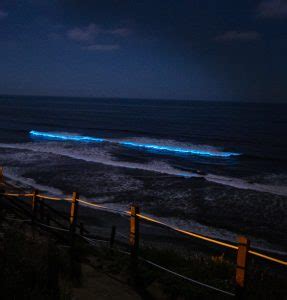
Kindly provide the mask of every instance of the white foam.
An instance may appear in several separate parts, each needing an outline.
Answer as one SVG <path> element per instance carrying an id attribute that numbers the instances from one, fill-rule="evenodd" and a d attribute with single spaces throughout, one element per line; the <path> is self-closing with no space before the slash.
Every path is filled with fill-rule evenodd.
<path id="1" fill-rule="evenodd" d="M 174 168 L 168 164 L 160 161 L 153 161 L 147 164 L 139 163 L 127 162 L 114 160 L 112 156 L 102 147 L 93 145 L 93 147 L 89 147 L 89 145 L 83 145 L 77 148 L 69 147 L 69 144 L 60 143 L 54 142 L 42 142 L 40 143 L 10 144 L 5 144 L 1 143 L 0 146 L 2 148 L 7 148 L 29 150 L 35 152 L 47 153 L 69 157 L 74 159 L 83 160 L 88 162 L 92 162 L 117 167 L 147 171 L 171 175 L 175 176 L 198 177 L 198 175 L 193 173 L 179 170 Z"/>
<path id="2" fill-rule="evenodd" d="M 194 220 L 190 220 L 168 217 L 168 218 L 156 216 L 146 213 L 142 213 L 145 215 L 152 218 L 155 218 L 160 221 L 174 227 L 189 231 L 194 232 L 217 239 L 233 243 L 237 243 L 238 233 L 233 232 L 226 229 L 221 228 L 217 228 L 202 224 Z M 257 250 L 266 251 L 270 253 L 282 255 L 286 255 L 287 253 L 280 245 L 272 244 L 264 240 L 249 235 L 247 236 L 252 242 L 252 249 L 256 248 Z M 118 212 L 130 210 L 127 204 L 119 203 L 106 203 L 104 198 L 98 199 L 97 200 L 89 198 L 86 198 L 87 201 L 93 203 L 93 202 L 102 203 L 107 207 L 106 211 L 113 210 Z M 87 207 L 93 208 L 91 205 Z M 103 201 L 98 201 L 102 199 Z M 81 205 L 88 206 L 83 204 Z"/>
<path id="3" fill-rule="evenodd" d="M 119 143 L 128 141 L 140 144 L 144 144 L 148 145 L 150 144 L 158 146 L 177 148 L 189 150 L 202 151 L 204 151 L 215 154 L 219 154 L 223 152 L 221 148 L 208 145 L 193 144 L 184 142 L 181 142 L 169 139 L 161 139 L 142 137 L 129 137 L 131 138 L 115 139 L 109 139 L 108 141 L 116 143 Z"/>
<path id="4" fill-rule="evenodd" d="M 192 220 L 183 220 L 176 218 L 170 218 L 156 217 L 160 220 L 171 225 L 196 232 L 200 234 L 211 236 L 220 239 L 232 242 L 236 241 L 237 233 L 227 230 L 204 225 Z M 23 184 L 26 188 L 27 186 L 41 191 L 46 192 L 50 195 L 57 196 L 64 196 L 64 192 L 59 189 L 49 186 L 38 184 L 34 179 L 22 177 L 18 171 L 17 173 L 17 168 L 13 168 L 5 167 L 5 176 L 14 182 Z M 48 149 L 47 145 L 44 147 L 37 145 L 36 148 L 34 144 L 30 143 L 28 144 L 20 144 L 12 145 L 0 144 L 0 147 L 8 148 L 29 150 L 44 153 L 50 153 L 72 157 L 75 153 L 71 156 L 63 153 L 59 154 L 57 152 L 57 147 L 54 145 L 51 147 L 55 150 Z M 245 181 L 239 179 L 213 175 L 206 175 L 207 180 L 240 188 L 247 188 Z M 92 199 L 81 196 L 82 199 L 92 202 L 105 203 L 108 208 L 126 211 L 127 209 L 127 204 L 111 203 L 107 203 L 107 197 L 101 197 L 96 199 Z M 249 237 L 252 241 L 252 246 L 262 250 L 270 251 L 274 246 L 263 240 L 250 236 Z M 151 164 L 150 169 L 167 167 L 166 164 Z M 101 159 L 110 157 L 105 152 L 101 152 L 99 149 L 95 152 L 100 155 Z M 280 246 L 276 246 L 276 250 L 271 251 L 280 254 L 287 254 L 281 250 Z M 84 158 L 76 157 L 76 159 L 82 159 Z M 90 160 L 94 162 L 94 158 Z M 262 187 L 266 189 L 266 185 Z M 149 216 L 153 217 L 155 216 L 151 215 Z"/>
<path id="5" fill-rule="evenodd" d="M 203 177 L 208 181 L 241 189 L 250 190 L 269 193 L 282 196 L 287 196 L 287 187 L 285 186 L 271 185 L 255 183 L 251 183 L 245 180 L 237 178 L 208 174 L 204 176 L 186 171 L 182 171 L 175 168 L 164 162 L 155 160 L 146 164 L 129 162 L 114 160 L 107 150 L 106 146 L 96 145 L 91 146 L 83 144 L 76 147 L 72 147 L 70 143 L 54 142 L 40 142 L 38 143 L 30 143 L 8 144 L 0 143 L 0 148 L 7 148 L 29 150 L 35 152 L 46 153 L 64 156 L 84 161 L 98 163 L 110 166 L 154 172 L 173 176 L 192 177 Z"/>
<path id="6" fill-rule="evenodd" d="M 287 196 L 287 186 L 270 185 L 255 183 L 250 183 L 247 181 L 242 179 L 230 177 L 221 176 L 217 175 L 209 174 L 205 176 L 204 176 L 206 180 L 217 183 L 237 188 L 242 189 L 251 190 L 260 192 L 264 192 L 282 196 Z"/>
<path id="7" fill-rule="evenodd" d="M 161 221 L 170 225 L 189 231 L 196 232 L 196 233 L 212 237 L 218 239 L 234 243 L 237 241 L 238 235 L 237 233 L 230 231 L 225 229 L 212 227 L 210 226 L 204 225 L 193 220 L 184 220 L 176 218 L 170 218 L 156 217 Z M 281 249 L 281 247 L 273 244 L 271 244 L 264 240 L 256 238 L 252 236 L 248 235 L 247 237 L 252 241 L 252 247 L 260 250 L 265 251 L 276 253 L 282 255 L 286 255 L 287 252 Z M 153 215 L 149 215 L 150 217 L 154 217 Z"/>
<path id="8" fill-rule="evenodd" d="M 35 182 L 36 181 L 30 178 L 24 177 L 18 174 L 11 168 L 7 168 L 6 166 L 5 171 L 5 178 L 7 178 L 17 185 L 19 184 L 19 183 L 25 187 L 29 187 L 37 190 L 46 192 L 50 194 L 51 195 L 63 196 L 64 194 L 61 190 L 56 188 L 44 185 L 39 184 Z"/>
<path id="9" fill-rule="evenodd" d="M 89 136 L 84 136 L 73 133 L 51 132 L 43 132 L 31 130 L 30 135 L 50 140 L 55 140 L 68 141 L 70 140 L 82 142 L 107 142 L 123 146 L 135 147 L 145 149 L 151 149 L 157 151 L 167 151 L 172 153 L 176 153 L 198 155 L 222 157 L 227 157 L 240 155 L 239 153 L 225 152 L 218 148 L 212 146 L 204 145 L 197 145 L 170 140 L 138 137 L 132 137 L 125 139 L 118 139 L 112 138 L 108 139 Z"/>

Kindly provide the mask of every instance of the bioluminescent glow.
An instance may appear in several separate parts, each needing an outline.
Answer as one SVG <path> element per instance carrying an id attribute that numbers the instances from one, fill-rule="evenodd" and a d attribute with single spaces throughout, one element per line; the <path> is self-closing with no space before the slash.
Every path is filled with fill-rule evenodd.
<path id="1" fill-rule="evenodd" d="M 75 135 L 70 135 L 60 134 L 50 133 L 35 131 L 29 131 L 30 135 L 39 137 L 43 138 L 61 140 L 67 140 L 85 142 L 104 142 L 105 140 L 101 138 L 97 138 L 85 136 Z"/>
<path id="2" fill-rule="evenodd" d="M 129 147 L 150 150 L 160 152 L 167 152 L 180 154 L 195 155 L 207 156 L 212 157 L 221 157 L 225 158 L 233 156 L 237 156 L 241 154 L 237 153 L 231 152 L 215 152 L 202 149 L 198 149 L 182 148 L 170 146 L 159 145 L 151 144 L 140 143 L 128 141 L 115 141 L 101 138 L 89 137 L 90 136 L 70 135 L 57 133 L 53 133 L 36 131 L 30 131 L 30 135 L 42 138 L 60 140 L 74 141 L 85 142 L 105 142 L 119 145 Z"/>
<path id="3" fill-rule="evenodd" d="M 183 154 L 200 155 L 204 156 L 225 157 L 240 155 L 239 153 L 227 152 L 212 152 L 205 150 L 182 148 L 167 146 L 162 146 L 150 144 L 143 144 L 131 142 L 119 142 L 119 144 L 126 146 L 143 148 L 146 149 L 157 151 L 172 152 Z"/>

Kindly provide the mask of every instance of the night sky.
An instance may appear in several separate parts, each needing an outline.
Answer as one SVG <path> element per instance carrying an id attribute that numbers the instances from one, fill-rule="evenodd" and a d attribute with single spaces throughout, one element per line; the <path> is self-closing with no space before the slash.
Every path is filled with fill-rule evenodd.
<path id="1" fill-rule="evenodd" d="M 258 101 L 287 102 L 287 0 L 262 0 L 258 1 L 246 0 L 177 0 L 106 0 L 102 1 L 90 0 L 5 0 L 0 2 L 0 94 L 46 95 L 96 97 L 117 97 L 204 100 L 233 101 Z"/>

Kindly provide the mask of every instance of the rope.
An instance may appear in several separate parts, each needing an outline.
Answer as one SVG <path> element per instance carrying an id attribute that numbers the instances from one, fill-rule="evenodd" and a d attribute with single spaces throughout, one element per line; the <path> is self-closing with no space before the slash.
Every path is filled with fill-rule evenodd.
<path id="1" fill-rule="evenodd" d="M 85 239 L 88 243 L 89 244 L 93 246 L 98 246 L 95 244 L 97 243 L 93 241 L 88 239 L 88 238 L 83 237 L 83 239 Z"/>
<path id="2" fill-rule="evenodd" d="M 118 251 L 120 253 L 128 255 L 131 255 L 131 253 L 126 251 L 124 251 L 118 248 L 113 247 L 112 249 Z M 84 238 L 87 240 L 90 245 L 95 246 L 97 245 L 95 244 L 97 243 L 93 242 L 93 240 L 83 237 Z"/>
<path id="3" fill-rule="evenodd" d="M 34 195 L 32 194 L 28 194 L 30 193 L 26 194 L 22 194 L 10 193 L 0 193 L 1 195 L 15 197 L 31 197 Z"/>
<path id="4" fill-rule="evenodd" d="M 137 214 L 138 217 L 142 219 L 156 224 L 161 225 L 168 228 L 180 233 L 190 236 L 200 239 L 216 244 L 223 246 L 228 248 L 237 250 L 238 248 L 237 246 L 230 244 L 214 239 L 189 231 L 183 230 L 165 223 L 149 217 L 145 216 L 141 214 Z"/>
<path id="5" fill-rule="evenodd" d="M 185 235 L 200 239 L 205 241 L 225 247 L 234 250 L 238 250 L 238 246 L 234 245 L 214 239 L 210 237 L 205 236 L 189 231 L 181 229 L 163 222 L 141 214 L 136 214 L 139 218 L 152 223 L 163 226 L 170 229 Z M 130 215 L 130 211 L 125 211 L 109 208 L 106 206 L 94 203 L 93 203 L 78 199 L 78 202 L 90 206 L 103 210 L 110 212 L 117 213 L 123 215 Z M 249 250 L 248 252 L 253 255 L 285 266 L 287 266 L 287 262 L 261 253 L 253 250 Z M 21 197 L 32 197 L 34 194 L 29 193 L 25 194 L 1 193 L 1 194 L 6 196 Z M 71 198 L 65 198 L 51 197 L 43 195 L 37 195 L 38 197 L 51 200 L 60 200 L 71 201 Z"/>
<path id="6" fill-rule="evenodd" d="M 55 197 L 53 197 L 41 194 L 37 194 L 36 196 L 39 198 L 50 200 L 61 201 L 59 200 L 68 201 L 72 201 L 72 198 Z M 20 194 L 14 193 L 0 193 L 0 195 L 15 197 L 33 197 L 34 195 L 33 193 Z"/>
<path id="7" fill-rule="evenodd" d="M 22 220 L 24 219 L 19 219 L 15 218 L 5 217 L 5 219 L 10 220 L 21 222 L 31 222 L 31 220 L 30 219 L 26 219 Z"/>
<path id="8" fill-rule="evenodd" d="M 151 265 L 167 272 L 171 274 L 181 278 L 190 282 L 201 286 L 207 288 L 217 291 L 230 296 L 235 296 L 235 294 L 226 291 L 200 282 L 170 270 L 159 265 L 155 263 L 145 259 L 141 257 L 139 257 L 139 259 Z M 115 250 L 121 253 L 128 255 L 130 255 L 130 252 L 124 251 L 120 249 L 115 248 Z M 91 239 L 90 239 L 83 237 L 85 239 L 92 245 L 94 246 L 97 244 Z"/>
<path id="9" fill-rule="evenodd" d="M 262 258 L 267 260 L 271 261 L 287 266 L 287 262 L 273 257 L 257 252 L 257 251 L 250 250 L 248 251 L 249 253 Z"/>
<path id="10" fill-rule="evenodd" d="M 165 223 L 146 216 L 139 214 L 137 214 L 138 217 L 145 220 L 156 224 L 161 225 L 180 233 L 200 239 L 216 244 L 226 247 L 231 249 L 238 250 L 238 246 L 237 246 L 223 242 L 201 235 L 189 231 L 183 230 Z M 261 253 L 253 250 L 249 250 L 248 253 L 265 259 L 271 261 L 287 266 L 287 262 L 267 255 Z"/>
<path id="11" fill-rule="evenodd" d="M 123 251 L 123 250 L 116 248 L 112 248 L 115 249 L 120 253 L 128 255 L 131 255 L 131 253 L 127 251 Z"/>
<path id="12" fill-rule="evenodd" d="M 235 294 L 212 286 L 198 281 L 185 276 L 173 271 L 159 265 L 155 263 L 140 257 L 140 259 L 151 265 L 167 272 L 171 274 L 181 278 L 190 282 L 196 284 L 200 286 L 214 290 L 230 296 L 235 296 Z"/>
<path id="13" fill-rule="evenodd" d="M 60 201 L 72 201 L 72 198 L 68 198 L 56 197 L 46 196 L 48 195 L 37 194 L 37 197 L 40 198 L 49 200 Z"/>
<path id="14" fill-rule="evenodd" d="M 118 235 L 124 238 L 125 239 L 129 240 L 129 237 L 128 236 L 121 233 L 122 232 L 117 231 L 116 234 L 117 235 Z"/>
<path id="15" fill-rule="evenodd" d="M 83 235 L 78 235 L 80 236 L 84 239 L 88 241 L 93 242 L 95 245 L 95 242 L 100 241 L 98 242 L 103 242 L 108 243 L 110 242 L 102 239 L 94 239 L 88 238 Z"/>
<path id="16" fill-rule="evenodd" d="M 106 206 L 98 204 L 93 203 L 78 199 L 78 202 L 89 206 L 95 207 L 102 210 L 113 212 L 123 215 L 128 215 L 129 213 L 128 211 L 124 211 L 116 209 L 110 208 Z"/>
<path id="17" fill-rule="evenodd" d="M 37 222 L 36 223 L 36 224 L 49 228 L 62 231 L 68 232 L 71 230 L 67 229 L 66 229 L 58 227 L 47 225 L 43 223 Z"/>

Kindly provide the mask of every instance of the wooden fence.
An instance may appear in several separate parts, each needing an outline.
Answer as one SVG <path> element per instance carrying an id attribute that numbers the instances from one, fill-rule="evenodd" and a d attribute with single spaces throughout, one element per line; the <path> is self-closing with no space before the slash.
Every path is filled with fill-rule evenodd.
<path id="1" fill-rule="evenodd" d="M 239 237 L 237 243 L 233 244 L 228 242 L 216 239 L 190 231 L 184 230 L 168 224 L 140 213 L 139 207 L 132 204 L 129 211 L 123 211 L 109 208 L 101 204 L 93 203 L 80 199 L 78 193 L 74 192 L 71 198 L 58 197 L 54 197 L 41 194 L 36 191 L 32 193 L 13 193 L 5 192 L 2 187 L 2 196 L 8 199 L 15 199 L 20 200 L 24 198 L 31 198 L 31 222 L 34 223 L 37 218 L 39 213 L 41 214 L 41 206 L 46 205 L 43 200 L 56 201 L 64 201 L 70 203 L 70 215 L 65 219 L 69 221 L 69 230 L 72 243 L 76 234 L 76 229 L 79 228 L 80 234 L 82 237 L 86 231 L 82 223 L 78 224 L 78 217 L 79 205 L 83 205 L 110 212 L 128 216 L 130 219 L 129 242 L 130 250 L 129 254 L 131 257 L 132 265 L 136 269 L 137 263 L 140 258 L 139 256 L 140 230 L 140 220 L 166 228 L 184 235 L 227 248 L 236 251 L 237 253 L 235 276 L 236 288 L 235 286 L 236 293 L 234 294 L 185 277 L 184 276 L 167 269 L 145 259 L 145 261 L 166 271 L 172 274 L 188 280 L 199 285 L 221 292 L 230 296 L 242 297 L 246 283 L 246 273 L 248 261 L 248 257 L 252 255 L 287 267 L 287 261 L 282 260 L 257 251 L 250 248 L 250 241 L 244 236 Z M 112 247 L 114 243 L 115 233 L 115 227 L 113 227 L 110 239 L 110 246 Z"/>

